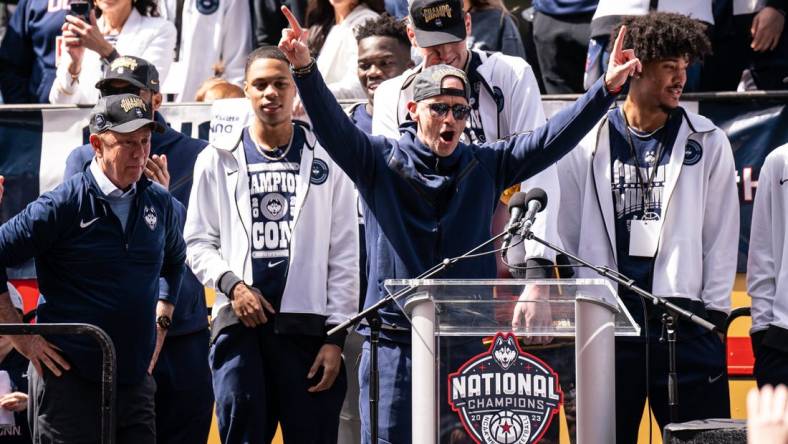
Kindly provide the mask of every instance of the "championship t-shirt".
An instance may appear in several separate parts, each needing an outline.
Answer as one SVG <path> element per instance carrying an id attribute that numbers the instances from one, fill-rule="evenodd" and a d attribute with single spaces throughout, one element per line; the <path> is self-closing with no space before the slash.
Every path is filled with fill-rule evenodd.
<path id="1" fill-rule="evenodd" d="M 301 152 L 305 140 L 303 129 L 295 125 L 291 143 L 266 152 L 251 139 L 248 127 L 243 131 L 243 145 L 247 164 L 252 216 L 251 237 L 251 249 L 253 284 L 274 307 L 278 310 L 285 285 L 289 263 L 290 246 L 294 220 L 297 184 L 300 180 L 299 175 Z"/>
<path id="2" fill-rule="evenodd" d="M 619 107 L 608 112 L 611 158 L 611 188 L 614 205 L 616 246 L 619 272 L 634 280 L 636 285 L 650 292 L 652 285 L 654 258 L 634 256 L 629 256 L 631 224 L 633 220 L 661 218 L 663 210 L 663 195 L 666 177 L 666 171 L 672 149 L 681 121 L 681 116 L 674 112 L 665 124 L 657 130 L 647 133 L 641 132 L 628 126 Z M 648 182 L 652 191 L 643 195 Z"/>

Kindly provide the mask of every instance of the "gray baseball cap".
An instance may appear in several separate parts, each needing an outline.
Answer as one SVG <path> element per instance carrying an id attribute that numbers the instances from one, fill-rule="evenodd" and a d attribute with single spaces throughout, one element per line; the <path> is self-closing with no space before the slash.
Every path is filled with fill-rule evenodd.
<path id="1" fill-rule="evenodd" d="M 131 133 L 147 125 L 154 131 L 163 132 L 164 128 L 158 123 L 147 116 L 151 115 L 147 105 L 139 96 L 131 94 L 121 94 L 101 97 L 91 111 L 89 127 L 91 133 L 96 134 L 108 131 L 119 133 Z"/>
<path id="2" fill-rule="evenodd" d="M 418 102 L 433 97 L 443 95 L 448 95 L 462 97 L 469 101 L 470 88 L 466 74 L 461 70 L 449 65 L 440 64 L 431 66 L 426 68 L 420 73 L 416 77 L 413 83 L 414 101 Z M 461 80 L 463 84 L 463 89 L 449 88 L 442 88 L 442 82 L 447 77 L 455 77 Z"/>

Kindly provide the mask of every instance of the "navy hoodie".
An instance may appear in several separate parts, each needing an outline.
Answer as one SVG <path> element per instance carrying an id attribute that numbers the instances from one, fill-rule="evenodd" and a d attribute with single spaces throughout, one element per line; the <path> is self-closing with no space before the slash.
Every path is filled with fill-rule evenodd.
<path id="1" fill-rule="evenodd" d="M 47 0 L 20 0 L 7 28 L 0 50 L 0 89 L 5 103 L 49 103 L 49 93 L 56 75 L 56 38 L 61 35 L 61 30 L 69 5 L 69 1 Z"/>
<path id="2" fill-rule="evenodd" d="M 67 180 L 53 190 L 44 194 L 18 214 L 0 227 L 0 286 L 7 281 L 5 268 L 35 257 L 39 288 L 47 301 L 38 307 L 37 320 L 41 323 L 89 323 L 102 328 L 112 340 L 116 350 L 118 383 L 123 384 L 138 384 L 146 373 L 155 345 L 155 308 L 158 300 L 159 276 L 166 280 L 170 290 L 167 300 L 176 304 L 184 268 L 186 245 L 180 233 L 171 195 L 163 188 L 143 177 L 136 185 L 136 191 L 125 231 L 111 209 L 89 170 Z M 76 373 L 92 381 L 100 381 L 101 355 L 95 340 L 82 335 L 47 336 L 54 345 L 60 348 Z"/>
<path id="3" fill-rule="evenodd" d="M 154 118 L 167 129 L 162 133 L 152 132 L 151 147 L 151 154 L 167 154 L 171 179 L 170 192 L 177 201 L 175 208 L 181 232 L 185 223 L 186 210 L 183 206 L 188 204 L 193 175 L 193 167 L 197 156 L 207 145 L 206 141 L 189 137 L 169 127 L 161 114 L 156 112 Z M 206 308 L 204 287 L 187 266 L 173 315 L 173 322 L 168 332 L 168 336 L 177 336 L 193 333 L 208 327 L 208 313 Z M 67 158 L 64 180 L 86 170 L 93 158 L 95 150 L 88 144 L 74 149 Z"/>
<path id="4" fill-rule="evenodd" d="M 536 174 L 555 162 L 572 149 L 605 114 L 615 97 L 607 92 L 601 80 L 571 106 L 567 107 L 535 131 L 479 146 L 460 143 L 451 155 L 439 158 L 417 139 L 415 126 L 405 127 L 400 140 L 367 135 L 355 127 L 331 94 L 318 71 L 296 78 L 299 94 L 312 122 L 319 142 L 353 181 L 374 217 L 365 219 L 365 223 L 377 224 L 379 234 L 370 248 L 368 286 L 365 306 L 371 306 L 386 294 L 383 284 L 384 280 L 416 277 L 443 259 L 458 256 L 491 238 L 491 223 L 498 197 L 505 189 Z M 444 278 L 494 278 L 496 274 L 495 256 L 487 255 L 459 262 L 437 277 Z M 384 324 L 409 329 L 409 324 L 399 308 L 388 306 L 380 310 Z M 411 334 L 406 330 L 401 333 L 383 332 L 390 339 L 408 342 Z"/>

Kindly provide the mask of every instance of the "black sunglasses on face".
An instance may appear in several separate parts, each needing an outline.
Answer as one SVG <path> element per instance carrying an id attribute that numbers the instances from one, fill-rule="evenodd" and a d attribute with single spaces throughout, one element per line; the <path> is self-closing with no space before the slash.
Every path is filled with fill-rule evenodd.
<path id="1" fill-rule="evenodd" d="M 463 120 L 467 119 L 470 113 L 471 109 L 469 106 L 461 104 L 450 105 L 443 103 L 430 103 L 428 106 L 433 116 L 441 118 L 445 117 L 450 109 L 455 120 Z"/>

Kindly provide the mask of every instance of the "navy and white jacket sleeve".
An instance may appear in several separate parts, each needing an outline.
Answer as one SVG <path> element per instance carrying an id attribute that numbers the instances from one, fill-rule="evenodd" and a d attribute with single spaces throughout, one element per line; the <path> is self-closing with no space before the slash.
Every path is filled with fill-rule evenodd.
<path id="1" fill-rule="evenodd" d="M 499 184 L 501 191 L 538 173 L 556 162 L 574 148 L 605 114 L 617 97 L 607 91 L 603 79 L 599 79 L 590 89 L 570 106 L 566 107 L 553 117 L 544 125 L 529 133 L 519 134 L 490 145 L 495 149 Z"/>
<path id="2" fill-rule="evenodd" d="M 304 107 L 311 121 L 316 136 L 320 144 L 347 175 L 360 189 L 374 181 L 377 166 L 384 161 L 384 152 L 390 141 L 380 136 L 369 136 L 357 127 L 343 110 L 327 86 L 319 71 L 315 68 L 309 74 L 294 77 Z"/>

